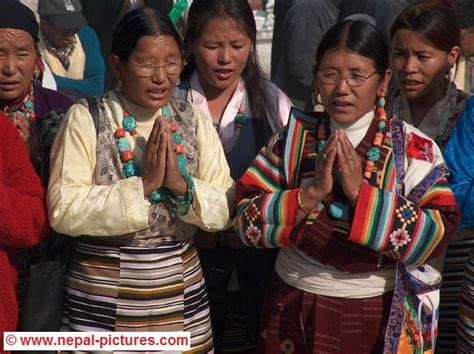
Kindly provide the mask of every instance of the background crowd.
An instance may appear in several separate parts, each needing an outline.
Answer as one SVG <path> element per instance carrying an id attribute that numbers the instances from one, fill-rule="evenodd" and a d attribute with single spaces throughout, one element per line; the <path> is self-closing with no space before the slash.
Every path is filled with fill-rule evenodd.
<path id="1" fill-rule="evenodd" d="M 474 353 L 474 166 L 474 99 L 470 99 L 474 69 L 474 2 L 467 0 L 178 0 L 172 1 L 0 0 L 0 118 L 1 122 L 0 177 L 0 331 L 190 331 L 192 352 L 287 353 Z M 261 31 L 273 28 L 272 52 L 258 52 Z M 261 65 L 261 55 L 268 55 L 271 65 L 266 72 Z"/>

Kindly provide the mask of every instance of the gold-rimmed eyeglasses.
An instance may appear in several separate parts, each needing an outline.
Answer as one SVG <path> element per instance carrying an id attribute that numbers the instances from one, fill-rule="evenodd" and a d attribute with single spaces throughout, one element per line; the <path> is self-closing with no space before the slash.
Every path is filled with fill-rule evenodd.
<path id="1" fill-rule="evenodd" d="M 160 68 L 164 68 L 167 74 L 171 75 L 175 75 L 180 73 L 183 68 L 185 64 L 181 61 L 171 62 L 165 63 L 164 65 L 144 64 L 137 63 L 129 60 L 128 63 L 132 65 L 135 71 L 139 76 L 146 77 L 150 77 L 154 75 Z"/>
<path id="2" fill-rule="evenodd" d="M 359 87 L 363 86 L 366 81 L 375 74 L 380 73 L 379 71 L 375 71 L 369 75 L 363 75 L 356 73 L 351 73 L 344 75 L 340 75 L 337 71 L 331 70 L 327 70 L 323 71 L 318 71 L 317 75 L 323 84 L 338 85 L 343 78 L 346 82 L 349 87 Z"/>

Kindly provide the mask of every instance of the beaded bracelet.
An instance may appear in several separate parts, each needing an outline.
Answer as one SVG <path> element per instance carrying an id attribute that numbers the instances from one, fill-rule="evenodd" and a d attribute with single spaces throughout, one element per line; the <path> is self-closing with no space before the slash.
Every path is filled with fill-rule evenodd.
<path id="1" fill-rule="evenodd" d="M 185 171 L 182 175 L 187 185 L 187 189 L 184 196 L 177 196 L 170 193 L 169 202 L 170 202 L 172 211 L 178 215 L 183 216 L 188 214 L 189 208 L 193 201 L 193 194 L 195 189 L 193 180 L 191 176 Z"/>
<path id="2" fill-rule="evenodd" d="M 298 207 L 304 212 L 307 214 L 311 214 L 312 212 L 312 210 L 309 210 L 304 207 L 301 200 L 301 193 L 303 189 L 301 188 L 300 188 L 297 194 Z"/>

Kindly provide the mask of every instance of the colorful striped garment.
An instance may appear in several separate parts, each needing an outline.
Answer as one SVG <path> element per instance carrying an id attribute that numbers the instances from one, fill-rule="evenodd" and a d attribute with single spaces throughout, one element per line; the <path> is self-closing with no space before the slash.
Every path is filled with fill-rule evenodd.
<path id="1" fill-rule="evenodd" d="M 363 184 L 355 205 L 351 206 L 339 184 L 335 181 L 332 199 L 349 205 L 349 220 L 334 219 L 329 213 L 327 204 L 321 204 L 302 222 L 296 224 L 298 209 L 298 190 L 312 181 L 318 142 L 314 136 L 320 127 L 327 124 L 327 115 L 310 115 L 293 110 L 293 117 L 286 128 L 272 138 L 237 184 L 236 197 L 238 204 L 234 225 L 240 238 L 249 247 L 294 247 L 322 264 L 344 272 L 355 273 L 375 272 L 381 269 L 395 269 L 396 264 L 418 265 L 439 254 L 446 248 L 447 239 L 459 222 L 459 212 L 453 195 L 447 184 L 447 170 L 439 150 L 435 144 L 416 129 L 396 119 L 391 120 L 384 135 L 379 158 L 375 165 L 376 171 L 368 182 Z M 316 332 L 306 330 L 303 336 L 314 351 L 324 350 L 351 338 L 324 338 L 325 346 L 320 346 L 320 338 L 312 324 L 306 324 Z M 354 149 L 362 159 L 371 147 L 379 122 L 373 118 L 363 139 Z M 283 332 L 269 332 L 263 325 L 266 343 L 275 342 L 273 335 L 283 340 Z M 429 142 L 408 153 L 407 146 L 412 140 Z M 390 310 L 390 303 L 384 303 L 381 314 Z M 383 337 L 383 327 L 380 332 L 372 332 L 367 334 Z M 332 320 L 314 317 L 315 323 Z M 414 348 L 420 347 L 420 343 L 412 343 Z M 269 324 L 278 317 L 269 317 Z M 282 325 L 284 320 L 281 315 L 278 319 Z M 365 352 L 368 348 L 360 348 L 360 352 Z M 352 306 L 342 301 L 344 306 Z M 317 293 L 310 295 L 318 297 Z"/>
<path id="2" fill-rule="evenodd" d="M 466 265 L 465 274 L 463 285 L 461 292 L 459 313 L 456 343 L 456 353 L 474 353 L 474 248 L 472 248 Z"/>

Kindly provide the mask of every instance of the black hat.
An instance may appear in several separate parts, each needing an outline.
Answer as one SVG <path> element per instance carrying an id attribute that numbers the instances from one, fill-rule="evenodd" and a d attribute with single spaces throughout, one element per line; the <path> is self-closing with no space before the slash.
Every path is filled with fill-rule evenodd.
<path id="1" fill-rule="evenodd" d="M 77 28 L 87 24 L 87 22 L 82 12 L 82 7 L 79 0 L 38 0 L 38 12 L 40 17 L 45 19 L 53 25 L 63 29 Z"/>
<path id="2" fill-rule="evenodd" d="M 6 28 L 17 29 L 22 30 L 29 33 L 33 37 L 35 41 L 38 41 L 38 33 L 39 27 L 34 14 L 27 6 L 23 4 L 18 0 L 0 0 L 0 28 Z"/>

